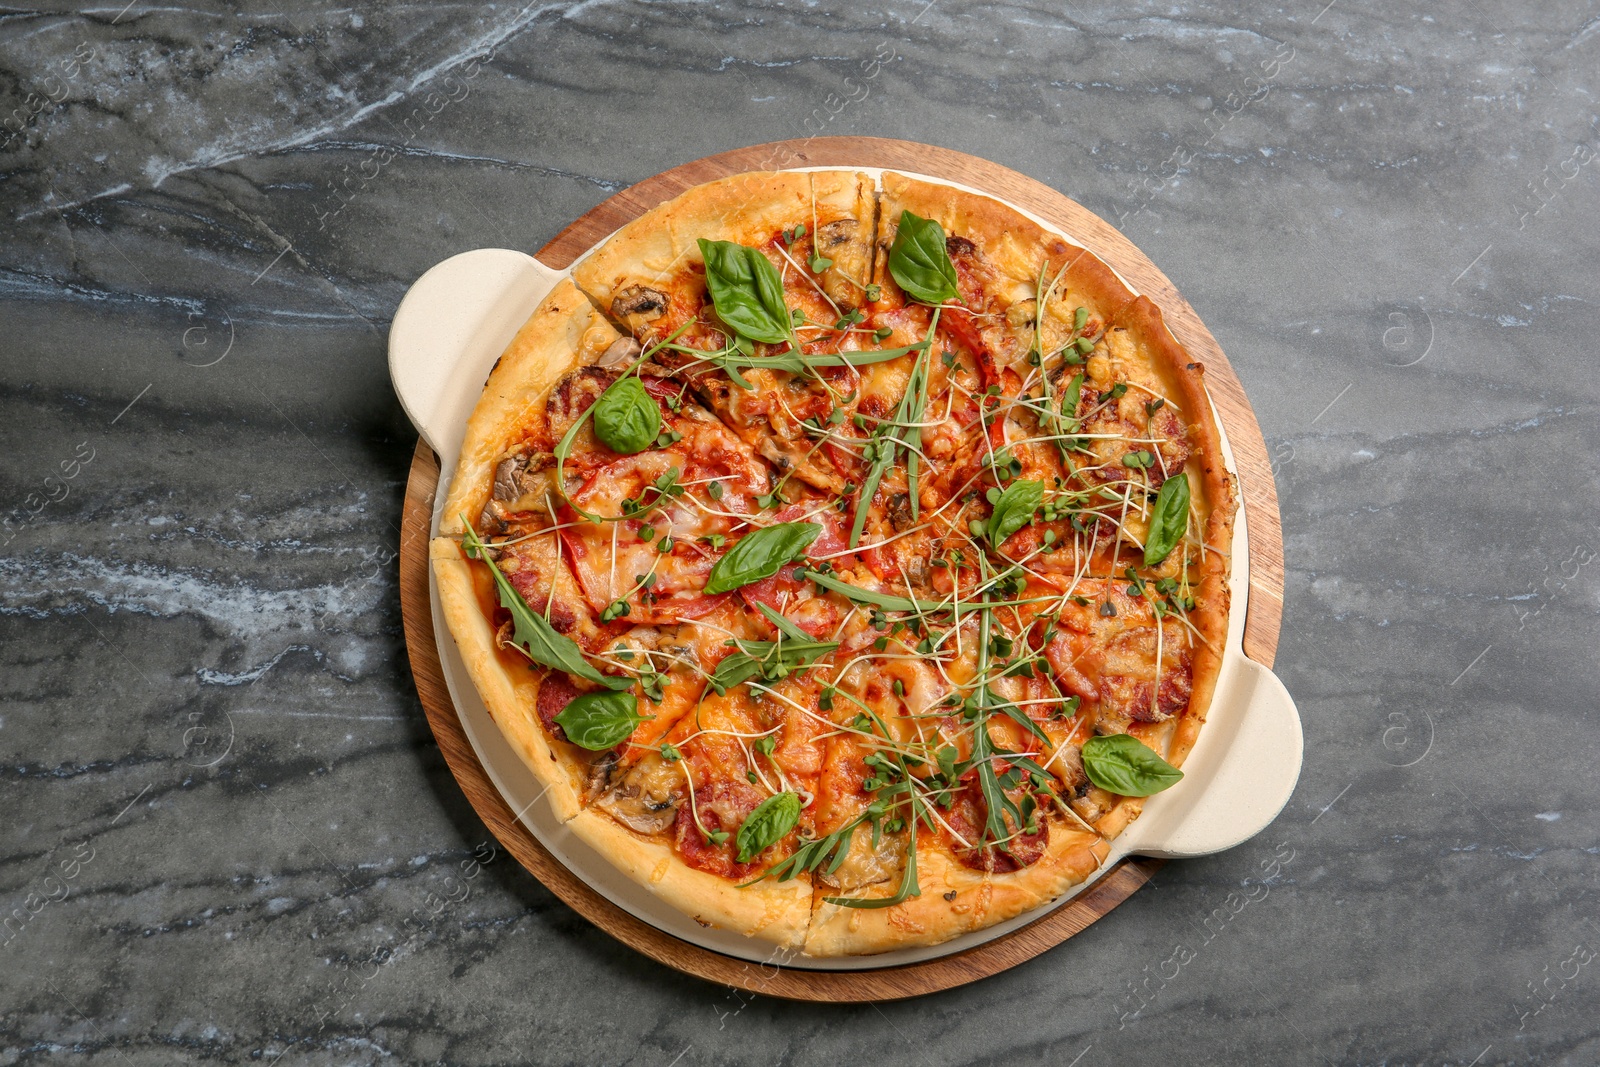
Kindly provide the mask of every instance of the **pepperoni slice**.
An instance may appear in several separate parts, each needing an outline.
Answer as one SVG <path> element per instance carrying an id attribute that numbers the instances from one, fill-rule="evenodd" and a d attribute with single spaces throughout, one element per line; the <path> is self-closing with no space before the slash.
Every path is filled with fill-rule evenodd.
<path id="1" fill-rule="evenodd" d="M 1048 846 L 1049 826 L 1042 818 L 1038 819 L 1037 833 L 1013 836 L 1002 846 L 987 844 L 977 848 L 987 816 L 987 807 L 974 781 L 954 794 L 950 810 L 944 815 L 945 821 L 970 845 L 966 848 L 952 838 L 951 847 L 958 861 L 970 869 L 996 873 L 1009 873 L 1031 865 L 1043 856 Z"/>
<path id="2" fill-rule="evenodd" d="M 792 504 L 779 511 L 773 518 L 776 523 L 806 521 L 822 525 L 822 532 L 806 551 L 807 555 L 813 558 L 829 557 L 848 550 L 848 544 L 845 538 L 845 521 L 843 515 L 835 509 L 827 509 L 817 512 L 815 505 Z"/>
<path id="3" fill-rule="evenodd" d="M 798 565 L 790 564 L 782 568 L 776 576 L 742 587 L 738 592 L 753 609 L 759 603 L 791 620 L 799 629 L 820 640 L 826 639 L 837 628 L 840 618 L 839 610 L 832 601 L 812 595 L 810 586 L 794 577 Z"/>
<path id="4" fill-rule="evenodd" d="M 536 711 L 548 732 L 557 740 L 566 741 L 566 735 L 555 719 L 575 697 L 579 696 L 579 691 L 566 674 L 559 671 L 549 671 L 541 681 L 536 698 Z"/>
<path id="5" fill-rule="evenodd" d="M 736 835 L 745 818 L 762 801 L 762 795 L 753 787 L 737 779 L 718 779 L 697 788 L 694 810 L 686 803 L 678 810 L 674 830 L 674 846 L 688 866 L 727 878 L 743 880 L 759 869 L 759 863 L 737 863 Z M 711 844 L 702 834 L 695 821 L 695 812 L 707 832 L 726 832 L 729 836 L 722 844 Z"/>

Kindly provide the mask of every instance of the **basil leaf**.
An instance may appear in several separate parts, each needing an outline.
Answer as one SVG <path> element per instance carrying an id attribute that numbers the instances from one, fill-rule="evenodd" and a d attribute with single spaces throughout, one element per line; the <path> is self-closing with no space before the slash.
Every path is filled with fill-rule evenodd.
<path id="1" fill-rule="evenodd" d="M 930 305 L 938 305 L 955 300 L 958 295 L 956 273 L 947 251 L 945 231 L 936 220 L 924 219 L 909 211 L 903 211 L 890 252 L 888 263 L 891 274 L 902 290 L 915 299 Z"/>
<path id="2" fill-rule="evenodd" d="M 707 288 L 718 316 L 724 323 L 749 340 L 774 344 L 792 340 L 792 320 L 784 299 L 781 277 L 768 259 L 756 249 L 726 241 L 710 241 L 702 238 L 697 241 L 705 262 Z"/>
<path id="3" fill-rule="evenodd" d="M 520 593 L 509 582 L 484 550 L 485 546 L 472 527 L 463 517 L 467 532 L 462 541 L 469 557 L 481 559 L 489 565 L 497 587 L 500 603 L 511 615 L 514 625 L 513 640 L 524 649 L 533 661 L 614 690 L 630 690 L 634 680 L 604 675 L 586 660 L 577 644 L 554 629 L 548 621 L 532 610 Z"/>
<path id="4" fill-rule="evenodd" d="M 991 544 L 997 547 L 1027 524 L 1043 502 L 1044 486 L 1040 481 L 1020 480 L 1014 482 L 999 494 L 988 522 L 987 531 Z"/>
<path id="5" fill-rule="evenodd" d="M 1146 566 L 1154 566 L 1162 562 L 1174 549 L 1187 533 L 1191 492 L 1187 476 L 1181 471 L 1166 480 L 1156 498 L 1145 543 L 1144 562 Z"/>
<path id="6" fill-rule="evenodd" d="M 786 564 L 800 556 L 822 531 L 820 523 L 792 522 L 759 529 L 741 538 L 714 566 L 703 592 L 708 595 L 725 592 L 773 576 Z"/>
<path id="7" fill-rule="evenodd" d="M 1183 773 L 1169 764 L 1150 748 L 1131 735 L 1115 734 L 1090 738 L 1082 747 L 1082 760 L 1085 771 L 1092 783 L 1109 792 L 1124 796 L 1147 796 L 1163 791 L 1181 780 Z"/>
<path id="8" fill-rule="evenodd" d="M 638 453 L 655 441 L 660 430 L 661 420 L 659 407 L 636 376 L 628 375 L 616 380 L 594 403 L 594 428 L 597 438 L 612 451 L 624 454 Z"/>
<path id="9" fill-rule="evenodd" d="M 754 809 L 741 825 L 735 839 L 738 863 L 747 863 L 788 834 L 798 822 L 802 807 L 800 797 L 795 792 L 783 792 L 767 798 Z"/>
<path id="10" fill-rule="evenodd" d="M 554 719 L 562 728 L 570 742 L 588 750 L 600 751 L 612 748 L 629 738 L 636 727 L 647 719 L 637 714 L 637 703 L 634 694 L 623 692 L 591 692 L 575 697 Z"/>

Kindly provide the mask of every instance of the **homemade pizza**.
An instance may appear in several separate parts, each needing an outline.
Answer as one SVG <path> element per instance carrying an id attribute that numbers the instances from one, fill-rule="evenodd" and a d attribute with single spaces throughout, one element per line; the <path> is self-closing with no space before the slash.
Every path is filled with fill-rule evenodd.
<path id="1" fill-rule="evenodd" d="M 995 199 L 910 177 L 838 171 L 747 173 L 691 189 L 630 223 L 597 248 L 537 308 L 495 366 L 470 421 L 431 556 L 444 615 L 488 710 L 539 781 L 559 820 L 631 878 L 696 921 L 822 958 L 936 944 L 1048 903 L 1091 876 L 1148 796 L 1177 783 L 1213 696 L 1227 630 L 1233 491 L 1202 376 L 1154 307 L 1093 255 Z"/>

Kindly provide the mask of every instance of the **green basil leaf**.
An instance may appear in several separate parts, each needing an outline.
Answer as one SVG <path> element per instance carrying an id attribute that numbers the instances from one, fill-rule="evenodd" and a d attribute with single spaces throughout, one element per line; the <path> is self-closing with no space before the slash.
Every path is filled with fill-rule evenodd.
<path id="1" fill-rule="evenodd" d="M 947 251 L 945 231 L 936 220 L 924 219 L 909 211 L 904 211 L 901 215 L 888 260 L 889 270 L 900 288 L 913 298 L 926 304 L 937 305 L 953 301 L 958 297 L 956 273 Z"/>
<path id="2" fill-rule="evenodd" d="M 987 531 L 990 542 L 996 547 L 1025 526 L 1043 502 L 1044 486 L 1040 481 L 1020 480 L 1014 482 L 1001 492 L 988 522 Z"/>
<path id="3" fill-rule="evenodd" d="M 708 595 L 725 592 L 773 576 L 786 564 L 802 555 L 804 551 L 822 532 L 821 524 L 805 522 L 792 522 L 759 529 L 741 538 L 714 566 L 703 592 Z"/>
<path id="4" fill-rule="evenodd" d="M 636 697 L 630 692 L 591 692 L 575 697 L 554 719 L 562 728 L 570 742 L 588 750 L 603 751 L 614 747 L 630 737 L 636 727 L 647 719 L 638 715 Z"/>
<path id="5" fill-rule="evenodd" d="M 1114 734 L 1090 738 L 1082 747 L 1082 760 L 1085 771 L 1092 783 L 1109 792 L 1124 796 L 1147 796 L 1163 791 L 1182 779 L 1183 773 L 1169 764 L 1150 748 L 1131 735 Z"/>
<path id="6" fill-rule="evenodd" d="M 1162 562 L 1182 540 L 1187 531 L 1191 493 L 1187 476 L 1180 471 L 1167 479 L 1157 496 L 1153 509 L 1145 544 L 1144 560 L 1145 566 L 1154 566 Z"/>
<path id="7" fill-rule="evenodd" d="M 524 649 L 533 661 L 614 690 L 630 690 L 634 680 L 604 675 L 586 660 L 577 644 L 554 629 L 548 621 L 532 610 L 520 593 L 509 583 L 493 560 L 484 551 L 484 544 L 463 516 L 467 532 L 462 541 L 469 557 L 481 559 L 488 564 L 495 581 L 501 605 L 511 614 L 514 625 L 513 640 Z"/>
<path id="8" fill-rule="evenodd" d="M 775 344 L 790 340 L 792 336 L 792 320 L 784 299 L 781 277 L 768 259 L 756 249 L 726 241 L 711 241 L 701 238 L 698 243 L 705 262 L 707 288 L 719 318 L 743 337 L 753 341 Z"/>
<path id="9" fill-rule="evenodd" d="M 738 850 L 737 862 L 747 863 L 788 834 L 798 822 L 802 806 L 800 798 L 795 792 L 783 792 L 767 798 L 754 809 L 739 828 L 735 841 Z"/>
<path id="10" fill-rule="evenodd" d="M 659 407 L 637 377 L 630 375 L 617 379 L 594 403 L 594 428 L 597 438 L 612 451 L 624 454 L 638 453 L 655 441 L 660 431 L 661 419 Z"/>

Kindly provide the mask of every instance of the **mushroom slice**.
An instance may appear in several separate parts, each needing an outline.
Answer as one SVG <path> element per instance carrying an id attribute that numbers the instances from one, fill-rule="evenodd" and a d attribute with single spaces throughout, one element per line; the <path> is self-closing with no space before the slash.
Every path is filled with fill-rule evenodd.
<path id="1" fill-rule="evenodd" d="M 495 468 L 492 499 L 503 502 L 511 502 L 522 496 L 521 475 L 528 463 L 527 454 L 513 454 L 503 457 Z"/>
<path id="2" fill-rule="evenodd" d="M 859 220 L 854 218 L 842 218 L 819 225 L 813 246 L 818 254 L 832 260 L 832 265 L 821 274 L 821 285 L 827 296 L 842 308 L 854 308 L 860 305 L 865 295 L 861 285 L 870 273 L 869 243 L 858 239 L 860 228 Z"/>
<path id="3" fill-rule="evenodd" d="M 617 779 L 614 763 L 601 774 L 591 774 L 591 787 L 599 794 L 592 803 L 632 830 L 646 834 L 663 832 L 674 822 L 683 799 L 683 771 L 651 751 Z"/>
<path id="4" fill-rule="evenodd" d="M 639 342 L 632 337 L 622 337 L 610 344 L 597 361 L 598 366 L 607 369 L 630 363 L 641 355 L 643 350 Z"/>
<path id="5" fill-rule="evenodd" d="M 616 294 L 611 303 L 611 314 L 615 319 L 624 323 L 632 333 L 638 334 L 645 325 L 662 316 L 669 305 L 669 298 L 664 292 L 641 285 L 636 284 L 625 287 Z"/>

